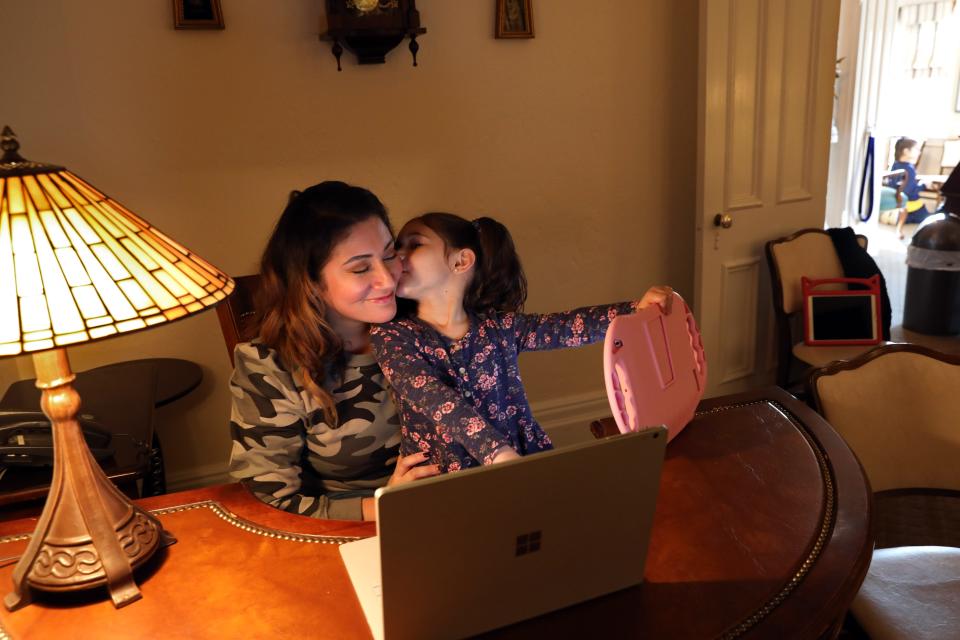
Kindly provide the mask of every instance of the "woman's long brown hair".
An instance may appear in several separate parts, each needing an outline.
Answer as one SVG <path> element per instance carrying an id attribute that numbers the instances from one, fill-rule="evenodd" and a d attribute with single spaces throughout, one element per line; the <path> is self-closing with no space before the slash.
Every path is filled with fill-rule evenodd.
<path id="1" fill-rule="evenodd" d="M 326 422 L 334 429 L 339 425 L 333 395 L 323 384 L 329 380 L 342 380 L 345 363 L 342 341 L 327 321 L 321 273 L 334 248 L 349 232 L 353 226 L 372 217 L 380 218 L 389 229 L 390 225 L 386 210 L 378 198 L 368 190 L 341 182 L 327 181 L 300 192 L 294 191 L 267 244 L 260 264 L 261 286 L 256 304 L 260 340 L 267 346 L 276 350 L 283 365 L 321 405 Z"/>

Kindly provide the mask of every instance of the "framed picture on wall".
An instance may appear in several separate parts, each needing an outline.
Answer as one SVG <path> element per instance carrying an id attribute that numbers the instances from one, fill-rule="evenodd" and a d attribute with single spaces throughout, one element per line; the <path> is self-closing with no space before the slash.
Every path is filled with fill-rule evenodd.
<path id="1" fill-rule="evenodd" d="M 174 16 L 174 29 L 224 29 L 224 24 L 220 0 L 173 0 Z"/>
<path id="2" fill-rule="evenodd" d="M 495 38 L 533 38 L 534 34 L 531 7 L 531 0 L 497 0 L 496 7 L 496 15 Z"/>

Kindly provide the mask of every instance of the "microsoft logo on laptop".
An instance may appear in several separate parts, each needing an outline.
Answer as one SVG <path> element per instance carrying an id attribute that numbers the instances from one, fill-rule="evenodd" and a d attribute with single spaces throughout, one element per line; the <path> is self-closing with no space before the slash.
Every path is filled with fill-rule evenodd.
<path id="1" fill-rule="evenodd" d="M 519 556 L 539 551 L 541 544 L 541 531 L 537 531 L 518 535 L 516 539 L 516 548 L 515 555 Z"/>

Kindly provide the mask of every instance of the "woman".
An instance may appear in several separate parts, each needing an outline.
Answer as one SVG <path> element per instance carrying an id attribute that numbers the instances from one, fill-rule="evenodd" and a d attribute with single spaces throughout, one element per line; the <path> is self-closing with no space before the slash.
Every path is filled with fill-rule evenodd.
<path id="1" fill-rule="evenodd" d="M 377 487 L 405 482 L 439 473 L 436 465 L 425 465 L 425 454 L 398 457 L 400 437 L 396 411 L 384 378 L 369 349 L 369 325 L 391 320 L 396 312 L 395 290 L 400 268 L 385 207 L 370 191 L 340 182 L 325 182 L 293 194 L 266 247 L 261 262 L 261 291 L 258 304 L 259 339 L 236 346 L 232 390 L 230 475 L 246 484 L 258 498 L 280 509 L 319 518 L 373 520 L 375 516 L 373 493 Z"/>

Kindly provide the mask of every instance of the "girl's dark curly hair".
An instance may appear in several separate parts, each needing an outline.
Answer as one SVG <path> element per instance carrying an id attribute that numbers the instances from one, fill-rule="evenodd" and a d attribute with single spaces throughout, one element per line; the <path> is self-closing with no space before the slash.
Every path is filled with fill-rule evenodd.
<path id="1" fill-rule="evenodd" d="M 432 211 L 410 221 L 421 223 L 436 233 L 444 242 L 448 250 L 471 249 L 476 255 L 476 266 L 474 275 L 465 293 L 463 305 L 467 312 L 482 313 L 492 310 L 499 312 L 513 312 L 522 310 L 527 294 L 527 281 L 511 235 L 505 226 L 492 218 L 483 217 L 470 221 L 454 214 Z"/>

